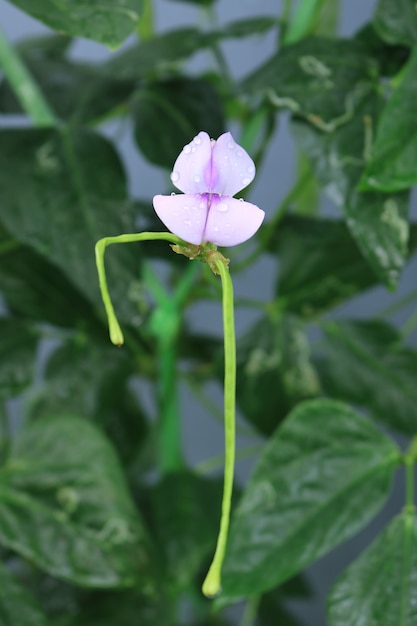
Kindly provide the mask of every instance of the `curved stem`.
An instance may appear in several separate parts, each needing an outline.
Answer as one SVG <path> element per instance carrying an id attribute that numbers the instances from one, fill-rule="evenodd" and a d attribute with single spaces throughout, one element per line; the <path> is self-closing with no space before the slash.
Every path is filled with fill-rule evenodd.
<path id="1" fill-rule="evenodd" d="M 96 244 L 95 249 L 96 263 L 100 289 L 108 320 L 110 337 L 111 340 L 114 345 L 121 346 L 124 342 L 124 337 L 117 319 L 108 289 L 104 261 L 104 254 L 107 246 L 115 244 L 119 244 L 155 240 L 164 240 L 179 245 L 183 242 L 177 236 L 170 233 L 162 232 L 142 232 L 144 233 L 125 234 L 117 236 L 102 238 Z"/>
<path id="2" fill-rule="evenodd" d="M 224 391 L 225 454 L 224 485 L 223 491 L 222 508 L 219 533 L 214 557 L 202 587 L 203 593 L 209 597 L 217 595 L 221 589 L 221 570 L 225 554 L 229 527 L 233 486 L 235 457 L 235 399 L 236 377 L 236 347 L 234 321 L 233 286 L 229 272 L 222 260 L 216 261 L 216 267 L 221 277 L 223 292 L 223 307 L 224 342 L 225 360 Z"/>
<path id="3" fill-rule="evenodd" d="M 25 112 L 31 119 L 35 126 L 40 127 L 53 127 L 57 125 L 57 120 L 52 110 L 46 101 L 37 84 L 21 60 L 13 45 L 9 43 L 0 29 L 0 66 L 3 70 L 20 104 Z"/>

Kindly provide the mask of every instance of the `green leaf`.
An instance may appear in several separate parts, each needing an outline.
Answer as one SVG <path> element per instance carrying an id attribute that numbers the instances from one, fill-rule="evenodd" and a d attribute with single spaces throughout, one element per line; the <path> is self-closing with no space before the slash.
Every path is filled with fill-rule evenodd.
<path id="1" fill-rule="evenodd" d="M 91 423 L 76 417 L 59 416 L 36 421 L 25 428 L 14 442 L 10 458 L 0 471 L 0 543 L 34 563 L 45 572 L 78 585 L 89 587 L 122 587 L 140 584 L 144 590 L 150 583 L 146 533 L 128 492 L 120 466 L 110 443 Z"/>
<path id="2" fill-rule="evenodd" d="M 221 100 L 216 90 L 208 82 L 198 79 L 179 78 L 172 80 L 150 84 L 137 92 L 134 103 L 135 139 L 144 156 L 151 162 L 171 169 L 175 160 L 185 144 L 189 142 L 202 128 L 211 136 L 216 138 L 224 132 L 224 120 Z"/>
<path id="3" fill-rule="evenodd" d="M 292 576 L 366 525 L 382 506 L 388 494 L 393 473 L 401 458 L 400 449 L 369 421 L 345 405 L 337 402 L 321 399 L 303 403 L 294 409 L 268 442 L 257 464 L 232 521 L 222 580 L 223 592 L 227 598 L 235 599 L 268 590 Z"/>
<path id="4" fill-rule="evenodd" d="M 89 333 L 99 333 L 103 336 L 108 337 L 107 327 L 101 324 L 92 306 L 59 269 L 29 247 L 21 244 L 0 227 L 0 290 L 5 299 L 8 310 L 19 318 L 29 321 L 40 321 L 63 327 L 71 327 L 82 326 L 87 329 Z M 71 307 L 67 306 L 70 301 Z"/>
<path id="5" fill-rule="evenodd" d="M 40 87 L 42 92 L 58 117 L 79 123 L 92 121 L 103 117 L 113 109 L 127 101 L 134 88 L 134 81 L 121 80 L 116 77 L 104 75 L 100 65 L 88 65 L 71 62 L 65 55 L 68 39 L 63 37 L 50 36 L 42 38 L 30 39 L 19 44 L 19 50 L 23 60 Z M 7 82 L 3 81 L 0 85 L 0 111 L 7 113 L 21 112 L 21 107 L 11 88 Z"/>
<path id="6" fill-rule="evenodd" d="M 28 325 L 14 319 L 6 318 L 0 318 L 0 334 L 1 338 L 0 347 L 0 398 L 3 399 L 8 396 L 15 395 L 31 382 L 34 372 L 37 345 L 38 341 L 37 333 Z"/>
<path id="7" fill-rule="evenodd" d="M 417 14 L 414 0 L 397 0 L 394 2 L 391 0 L 379 0 L 374 17 L 373 23 L 381 38 L 390 44 L 402 44 L 410 46 L 414 45 L 417 41 Z"/>
<path id="8" fill-rule="evenodd" d="M 4 566 L 0 562 L 0 626 L 47 626 L 48 622 L 46 617 L 42 612 L 35 599 L 27 590 L 16 581 Z"/>
<path id="9" fill-rule="evenodd" d="M 417 129 L 415 121 L 415 105 L 417 98 L 417 46 L 409 61 L 399 86 L 394 92 L 383 111 L 378 124 L 376 138 L 371 150 L 371 159 L 360 181 L 360 190 L 378 190 L 388 192 L 394 192 L 406 189 L 417 184 Z"/>
<path id="10" fill-rule="evenodd" d="M 169 601 L 166 597 L 149 597 L 137 590 L 118 591 L 106 590 L 105 592 L 99 591 L 92 592 L 83 600 L 80 612 L 64 626 L 154 626 L 158 624 L 172 624 L 172 611 Z"/>
<path id="11" fill-rule="evenodd" d="M 371 83 L 375 80 L 376 70 L 376 62 L 366 54 L 362 45 L 354 40 L 336 40 L 321 38 L 307 38 L 294 45 L 286 46 L 266 63 L 243 81 L 242 90 L 258 96 L 263 94 L 269 98 L 272 104 L 280 108 L 286 108 L 305 118 L 311 123 L 322 130 L 330 132 L 352 119 L 357 104 L 367 84 Z"/>
<path id="12" fill-rule="evenodd" d="M 413 626 L 417 621 L 417 520 L 413 512 L 405 512 L 394 519 L 372 544 L 339 578 L 331 590 L 328 599 L 328 608 L 329 626 L 356 626 L 361 623 L 370 626 Z"/>
<path id="13" fill-rule="evenodd" d="M 356 188 L 366 162 L 370 133 L 378 116 L 379 101 L 374 93 L 363 98 L 354 118 L 342 127 L 331 133 L 322 133 L 305 124 L 293 124 L 295 135 L 301 147 L 309 156 L 316 175 L 336 205 L 344 211 L 347 225 L 361 252 L 381 281 L 391 288 L 395 288 L 401 271 L 408 255 L 408 243 L 409 227 L 407 219 L 408 209 L 408 194 L 403 192 L 389 195 L 376 192 L 370 193 L 359 193 Z"/>
<path id="14" fill-rule="evenodd" d="M 187 59 L 199 50 L 208 46 L 212 42 L 212 37 L 192 27 L 187 27 L 167 32 L 136 44 L 111 59 L 103 68 L 108 75 L 120 79 L 136 80 L 158 74 L 166 75 L 168 70 L 175 70 L 180 62 Z"/>
<path id="15" fill-rule="evenodd" d="M 295 317 L 290 316 L 274 317 L 264 317 L 252 327 L 237 343 L 237 403 L 244 416 L 261 432 L 268 435 L 272 432 L 293 406 L 303 399 L 315 396 L 319 393 L 319 380 L 310 359 L 310 350 L 304 327 Z"/>
<path id="16" fill-rule="evenodd" d="M 269 247 L 271 251 L 278 251 L 280 260 L 279 270 L 278 293 L 279 301 L 286 309 L 308 318 L 327 310 L 378 283 L 376 277 L 364 259 L 343 221 L 290 216 L 279 225 L 276 234 Z"/>
<path id="17" fill-rule="evenodd" d="M 91 131 L 63 130 L 5 130 L 0 132 L 0 194 L 2 198 L 1 220 L 10 234 L 19 241 L 31 247 L 58 267 L 99 311 L 103 310 L 95 265 L 94 246 L 100 237 L 137 231 L 131 209 L 126 202 L 125 178 L 117 155 L 109 142 Z M 138 280 L 139 264 L 139 252 L 135 246 L 116 246 L 108 252 L 108 277 L 110 290 L 117 305 L 117 314 L 130 323 L 137 318 L 137 307 L 132 295 Z"/>
<path id="18" fill-rule="evenodd" d="M 143 506 L 159 557 L 162 581 L 168 595 L 176 595 L 190 586 L 212 552 L 217 535 L 221 507 L 222 481 L 206 479 L 189 473 L 176 473 L 165 477 L 145 495 Z"/>
<path id="19" fill-rule="evenodd" d="M 12 0 L 14 4 L 27 13 L 59 32 L 78 37 L 92 39 L 111 47 L 116 47 L 121 44 L 128 35 L 134 31 L 139 20 L 142 6 L 142 0 L 113 0 L 110 4 L 105 0 L 75 0 L 57 3 L 53 0 Z"/>
<path id="20" fill-rule="evenodd" d="M 397 430 L 411 435 L 416 432 L 417 418 L 417 389 L 415 383 L 417 372 L 417 352 L 402 345 L 400 334 L 390 325 L 381 321 L 354 321 L 350 322 L 330 322 L 325 325 L 325 339 L 321 358 L 317 362 L 323 387 L 329 395 L 366 408 L 371 412 L 374 418 L 381 421 Z"/>
<path id="21" fill-rule="evenodd" d="M 44 382 L 32 404 L 30 412 L 31 417 L 59 415 L 63 413 L 81 415 L 95 421 L 103 428 L 113 442 L 122 460 L 128 462 L 133 460 L 142 446 L 147 429 L 146 420 L 142 410 L 127 388 L 127 381 L 135 368 L 128 352 L 117 350 L 108 343 L 91 342 L 91 337 L 86 343 L 70 340 L 54 352 L 47 363 L 44 375 Z"/>

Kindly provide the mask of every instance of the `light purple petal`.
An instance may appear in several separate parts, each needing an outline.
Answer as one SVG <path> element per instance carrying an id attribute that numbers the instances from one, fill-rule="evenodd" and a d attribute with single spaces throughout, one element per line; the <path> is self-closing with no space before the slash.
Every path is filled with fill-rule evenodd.
<path id="1" fill-rule="evenodd" d="M 202 243 L 204 229 L 206 223 L 208 207 L 207 196 L 203 196 L 199 194 L 179 194 L 170 196 L 158 195 L 153 198 L 153 203 L 155 211 L 160 219 L 170 231 L 185 241 L 197 245 Z"/>
<path id="2" fill-rule="evenodd" d="M 227 197 L 212 196 L 211 203 L 204 233 L 204 241 L 208 241 L 220 246 L 233 246 L 241 243 L 253 236 L 260 226 L 264 218 L 265 214 L 263 210 L 252 204 L 245 201 Z"/>
<path id="3" fill-rule="evenodd" d="M 171 175 L 171 179 L 173 183 L 178 189 L 187 194 L 192 193 L 204 193 L 210 191 L 211 181 L 211 170 L 212 148 L 210 137 L 207 133 L 202 131 L 188 144 L 185 146 L 175 162 Z"/>
<path id="4" fill-rule="evenodd" d="M 212 186 L 211 191 L 220 195 L 233 196 L 252 182 L 255 175 L 255 166 L 253 161 L 244 149 L 235 142 L 231 134 L 228 132 L 220 136 L 217 140 L 213 148 L 212 161 Z"/>

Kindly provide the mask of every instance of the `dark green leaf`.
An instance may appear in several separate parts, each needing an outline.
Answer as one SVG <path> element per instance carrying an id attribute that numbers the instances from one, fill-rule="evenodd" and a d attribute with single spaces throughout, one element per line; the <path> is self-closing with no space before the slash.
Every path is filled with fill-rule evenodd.
<path id="1" fill-rule="evenodd" d="M 223 574 L 222 587 L 226 598 L 238 598 L 264 591 L 289 578 L 367 524 L 381 507 L 387 497 L 393 473 L 401 458 L 400 450 L 369 421 L 343 404 L 327 400 L 306 401 L 295 408 L 269 441 L 254 471 L 233 519 Z"/>
<path id="2" fill-rule="evenodd" d="M 130 95 L 134 87 L 133 81 L 120 80 L 116 77 L 105 76 L 99 65 L 90 66 L 72 62 L 65 57 L 65 45 L 69 40 L 63 37 L 52 36 L 43 38 L 31 39 L 19 46 L 23 60 L 38 84 L 55 113 L 61 118 L 79 122 L 86 122 L 104 117 L 111 110 L 125 102 Z M 11 88 L 5 80 L 0 84 L 0 111 L 8 113 L 21 112 L 21 107 Z"/>
<path id="3" fill-rule="evenodd" d="M 4 296 L 8 310 L 17 316 L 33 323 L 33 320 L 51 323 L 58 326 L 71 327 L 82 326 L 90 333 L 97 333 L 108 338 L 107 328 L 99 320 L 93 307 L 60 270 L 31 248 L 20 243 L 9 235 L 0 227 L 0 291 Z"/>
<path id="4" fill-rule="evenodd" d="M 63 131 L 47 130 L 5 130 L 0 133 L 1 150 L 0 157 L 0 194 L 2 198 L 1 220 L 11 235 L 31 247 L 58 267 L 99 310 L 103 310 L 98 285 L 93 246 L 100 237 L 136 231 L 131 208 L 126 202 L 125 178 L 118 158 L 110 143 L 93 133 L 85 131 Z M 137 311 L 136 303 L 132 300 L 139 269 L 139 253 L 134 245 L 113 247 L 107 254 L 109 287 L 117 306 L 118 315 L 130 322 L 134 322 Z"/>
<path id="5" fill-rule="evenodd" d="M 14 442 L 10 458 L 0 471 L 0 543 L 33 562 L 40 568 L 54 576 L 83 586 L 100 587 L 119 587 L 140 584 L 144 590 L 149 584 L 149 566 L 145 531 L 128 492 L 117 458 L 108 440 L 90 423 L 79 418 L 60 416 L 38 420 L 25 428 Z"/>
<path id="6" fill-rule="evenodd" d="M 211 41 L 211 37 L 193 27 L 187 27 L 164 33 L 146 41 L 140 42 L 111 59 L 104 67 L 107 74 L 119 79 L 137 80 L 157 73 L 166 74 L 167 70 L 176 68 L 179 62 L 185 60 L 199 50 L 208 46 Z"/>
<path id="7" fill-rule="evenodd" d="M 46 367 L 44 383 L 31 407 L 31 416 L 49 416 L 67 413 L 84 416 L 95 421 L 104 429 L 115 445 L 122 460 L 128 462 L 134 459 L 142 444 L 147 429 L 144 414 L 127 389 L 127 380 L 134 368 L 128 352 L 117 350 L 107 342 L 103 345 L 96 342 L 69 341 L 53 353 Z"/>
<path id="8" fill-rule="evenodd" d="M 172 610 L 169 601 L 166 597 L 159 597 L 151 598 L 144 594 L 140 590 L 115 591 L 111 590 L 90 592 L 82 601 L 78 614 L 64 626 L 171 626 L 172 622 L 171 616 Z"/>
<path id="9" fill-rule="evenodd" d="M 113 0 L 110 4 L 105 0 L 71 0 L 71 2 L 62 2 L 58 3 L 53 0 L 12 0 L 14 4 L 27 13 L 59 32 L 74 36 L 92 39 L 112 47 L 120 45 L 129 34 L 134 31 L 139 20 L 142 6 L 142 0 Z"/>
<path id="10" fill-rule="evenodd" d="M 364 190 L 375 189 L 387 192 L 393 192 L 403 190 L 417 184 L 417 126 L 415 116 L 415 106 L 417 99 L 417 46 L 410 60 L 400 84 L 394 92 L 383 111 L 378 124 L 376 138 L 371 150 L 371 159 L 362 177 L 360 188 Z"/>
<path id="11" fill-rule="evenodd" d="M 31 382 L 34 371 L 37 344 L 38 340 L 37 334 L 29 326 L 14 319 L 0 318 L 0 334 L 1 338 L 0 347 L 0 398 L 3 399 L 8 396 L 16 394 Z"/>
<path id="12" fill-rule="evenodd" d="M 27 590 L 17 582 L 0 562 L 0 626 L 47 626 L 48 623 L 46 617 L 42 612 L 35 599 Z"/>
<path id="13" fill-rule="evenodd" d="M 400 71 L 410 55 L 410 49 L 403 45 L 389 45 L 381 38 L 372 24 L 368 23 L 356 33 L 355 40 L 359 41 L 369 54 L 378 62 L 379 70 L 379 74 L 384 77 L 390 77 L 394 76 Z"/>
<path id="14" fill-rule="evenodd" d="M 311 597 L 311 590 L 306 580 L 300 575 L 288 581 L 278 588 L 271 591 L 263 595 L 260 602 L 258 610 L 258 616 L 259 626 L 289 626 L 300 626 L 300 622 L 287 611 L 286 604 L 290 599 L 305 599 Z"/>
<path id="15" fill-rule="evenodd" d="M 406 512 L 396 518 L 376 539 L 372 544 L 339 578 L 330 592 L 328 600 L 329 626 L 357 626 L 362 623 L 368 626 L 413 626 L 417 621 L 417 521 L 414 512 Z"/>
<path id="16" fill-rule="evenodd" d="M 280 257 L 278 291 L 280 302 L 289 310 L 306 317 L 315 316 L 319 313 L 333 307 L 347 299 L 377 283 L 377 278 L 362 256 L 343 221 L 290 216 L 279 225 L 276 234 L 269 247 L 273 251 L 277 250 Z"/>
<path id="17" fill-rule="evenodd" d="M 374 26 L 382 38 L 390 44 L 402 44 L 410 46 L 414 45 L 417 41 L 417 14 L 414 0 L 395 0 L 395 3 L 391 0 L 379 0 L 374 17 Z"/>
<path id="18" fill-rule="evenodd" d="M 378 116 L 379 101 L 373 93 L 364 98 L 354 118 L 342 127 L 331 133 L 322 133 L 305 124 L 294 125 L 297 140 L 310 157 L 315 173 L 332 199 L 345 212 L 347 225 L 363 255 L 380 279 L 390 288 L 395 287 L 408 254 L 408 243 L 409 227 L 407 219 L 408 209 L 408 194 L 404 193 L 388 195 L 376 192 L 362 193 L 355 190 L 366 162 L 369 139 L 369 134 Z"/>
<path id="19" fill-rule="evenodd" d="M 190 586 L 211 553 L 217 536 L 221 507 L 222 483 L 202 478 L 190 473 L 176 473 L 165 477 L 159 484 L 149 490 L 143 505 L 159 556 L 164 585 L 169 595 L 186 589 Z"/>
<path id="20" fill-rule="evenodd" d="M 208 83 L 202 80 L 181 78 L 173 80 L 151 84 L 139 90 L 135 98 L 134 113 L 136 142 L 147 159 L 153 163 L 166 167 L 171 168 L 184 145 L 203 129 L 211 136 L 216 138 L 224 132 L 224 120 L 221 100 L 216 90 Z"/>
<path id="21" fill-rule="evenodd" d="M 373 81 L 376 71 L 375 61 L 367 55 L 362 46 L 353 40 L 339 40 L 320 38 L 307 38 L 296 44 L 285 47 L 262 67 L 258 69 L 243 82 L 242 89 L 246 92 L 257 94 L 265 94 L 275 106 L 288 109 L 295 113 L 304 117 L 314 125 L 323 130 L 330 132 L 351 119 L 357 104 L 367 84 Z"/>
<path id="22" fill-rule="evenodd" d="M 328 322 L 325 327 L 325 339 L 323 355 L 317 364 L 319 368 L 324 389 L 329 395 L 369 409 L 375 418 L 400 431 L 413 435 L 417 429 L 417 388 L 415 382 L 417 374 L 417 351 L 402 346 L 400 334 L 391 326 L 381 321 L 358 321 L 356 322 Z"/>
<path id="23" fill-rule="evenodd" d="M 269 435 L 295 404 L 303 399 L 317 395 L 319 391 L 319 382 L 315 371 L 310 361 L 310 351 L 308 341 L 304 333 L 304 327 L 294 316 L 266 317 L 257 322 L 237 343 L 237 403 L 244 416 L 261 432 Z"/>

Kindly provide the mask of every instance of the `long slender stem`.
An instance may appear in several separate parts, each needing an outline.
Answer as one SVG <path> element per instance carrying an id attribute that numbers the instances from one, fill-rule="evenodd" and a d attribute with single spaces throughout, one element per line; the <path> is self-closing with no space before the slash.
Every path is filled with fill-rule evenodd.
<path id="1" fill-rule="evenodd" d="M 31 119 L 35 126 L 40 127 L 52 127 L 57 125 L 57 120 L 52 110 L 48 104 L 35 81 L 21 60 L 13 45 L 9 43 L 2 31 L 0 29 L 0 66 L 3 70 L 23 109 Z"/>
<path id="2" fill-rule="evenodd" d="M 259 596 L 254 596 L 248 600 L 240 625 L 241 626 L 253 626 L 255 622 L 260 602 L 262 596 L 258 595 Z"/>
<path id="3" fill-rule="evenodd" d="M 236 347 L 234 321 L 233 286 L 229 272 L 222 260 L 215 262 L 221 278 L 223 291 L 223 306 L 224 343 L 225 359 L 224 394 L 225 449 L 225 459 L 224 482 L 220 528 L 214 557 L 202 587 L 203 593 L 209 597 L 217 595 L 221 589 L 221 571 L 226 549 L 230 518 L 234 474 L 235 456 L 235 401 L 236 379 Z"/>
<path id="4" fill-rule="evenodd" d="M 162 232 L 142 232 L 144 233 L 125 234 L 113 237 L 108 237 L 101 239 L 97 242 L 95 247 L 96 263 L 98 274 L 100 290 L 108 319 L 110 338 L 114 345 L 121 346 L 124 342 L 123 334 L 117 319 L 108 289 L 104 261 L 104 253 L 108 245 L 155 240 L 164 240 L 176 244 L 181 244 L 181 240 L 177 236 L 170 233 Z"/>
<path id="5" fill-rule="evenodd" d="M 179 418 L 177 384 L 176 361 L 177 357 L 176 350 L 176 342 L 173 340 L 168 343 L 160 342 L 158 347 L 159 359 L 160 391 L 160 407 L 159 434 L 158 440 L 159 450 L 159 463 L 162 473 L 176 472 L 184 466 L 182 453 L 181 434 L 181 427 Z"/>
<path id="6" fill-rule="evenodd" d="M 154 5 L 153 0 L 143 0 L 143 7 L 141 17 L 138 23 L 137 30 L 139 36 L 142 41 L 144 41 L 152 38 L 154 34 Z"/>

